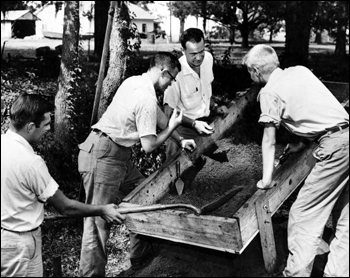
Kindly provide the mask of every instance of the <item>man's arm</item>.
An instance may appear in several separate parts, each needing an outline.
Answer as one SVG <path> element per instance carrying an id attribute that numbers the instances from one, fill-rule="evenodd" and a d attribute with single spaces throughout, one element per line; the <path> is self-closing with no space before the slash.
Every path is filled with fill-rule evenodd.
<path id="1" fill-rule="evenodd" d="M 70 199 L 64 195 L 62 191 L 58 189 L 52 197 L 48 199 L 48 203 L 54 207 L 60 214 L 65 215 L 88 216 L 100 216 L 109 223 L 116 223 L 121 224 L 126 218 L 118 212 L 118 206 L 114 204 L 100 205 L 93 205 L 85 204 L 81 202 L 74 200 Z"/>
<path id="2" fill-rule="evenodd" d="M 272 124 L 265 124 L 264 132 L 262 142 L 262 146 L 263 168 L 263 179 L 258 182 L 257 187 L 261 189 L 266 189 L 270 187 L 272 180 L 272 175 L 274 168 L 275 151 L 276 137 L 276 127 Z"/>
<path id="3" fill-rule="evenodd" d="M 193 151 L 196 147 L 195 141 L 192 139 L 185 139 L 178 133 L 176 129 L 172 132 L 171 136 L 181 147 L 182 149 L 186 149 L 185 148 L 191 151 Z M 167 128 L 169 119 L 167 115 L 158 107 L 157 114 L 157 126 L 162 130 L 166 129 Z"/>
<path id="4" fill-rule="evenodd" d="M 171 117 L 166 128 L 161 131 L 161 132 L 156 135 L 158 136 L 150 135 L 149 135 L 141 137 L 141 143 L 142 147 L 146 153 L 150 153 L 164 143 L 171 135 L 174 130 L 181 124 L 183 113 L 181 110 L 179 114 L 176 108 L 173 112 Z M 163 124 L 164 118 L 162 121 L 161 119 L 161 124 Z M 157 125 L 158 123 L 158 118 L 157 120 Z M 159 111 L 156 113 L 159 114 Z"/>
<path id="5" fill-rule="evenodd" d="M 213 128 L 205 122 L 204 121 L 194 120 L 188 117 L 184 116 L 183 115 L 182 124 L 184 126 L 195 129 L 199 134 L 210 134 L 214 132 Z M 171 107 L 167 104 L 165 104 L 164 107 L 165 113 L 166 115 L 170 115 L 174 109 Z"/>

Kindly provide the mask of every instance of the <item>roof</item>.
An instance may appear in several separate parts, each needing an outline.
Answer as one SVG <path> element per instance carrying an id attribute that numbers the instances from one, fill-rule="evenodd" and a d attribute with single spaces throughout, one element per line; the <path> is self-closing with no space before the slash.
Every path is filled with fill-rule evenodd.
<path id="1" fill-rule="evenodd" d="M 128 7 L 131 14 L 135 19 L 141 19 L 154 20 L 152 21 L 156 20 L 156 17 L 151 14 L 151 13 L 136 5 L 131 3 L 128 3 Z"/>
<path id="2" fill-rule="evenodd" d="M 1 13 L 1 20 L 13 21 L 18 20 L 41 20 L 36 16 L 29 10 L 13 10 L 5 12 L 5 18 L 2 12 Z"/>

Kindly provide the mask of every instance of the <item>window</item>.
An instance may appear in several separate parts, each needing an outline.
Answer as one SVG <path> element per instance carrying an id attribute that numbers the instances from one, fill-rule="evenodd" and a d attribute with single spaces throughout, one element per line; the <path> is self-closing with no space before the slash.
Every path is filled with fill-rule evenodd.
<path id="1" fill-rule="evenodd" d="M 146 33 L 147 29 L 147 25 L 146 24 L 142 24 L 142 32 L 145 33 Z"/>

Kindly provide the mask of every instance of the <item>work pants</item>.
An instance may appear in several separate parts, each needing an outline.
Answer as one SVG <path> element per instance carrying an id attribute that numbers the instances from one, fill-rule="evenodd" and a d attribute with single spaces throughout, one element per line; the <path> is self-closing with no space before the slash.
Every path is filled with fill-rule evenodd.
<path id="1" fill-rule="evenodd" d="M 326 223 L 332 212 L 336 214 L 338 219 L 335 232 L 335 237 L 330 244 L 330 251 L 327 264 L 325 268 L 325 276 L 336 277 L 349 277 L 349 199 L 348 195 L 349 177 L 349 129 L 344 130 L 328 135 L 323 136 L 319 141 L 319 145 L 315 150 L 313 154 L 317 160 L 315 165 L 305 182 L 299 193 L 297 198 L 290 210 L 288 226 L 288 241 L 289 255 L 284 273 L 285 277 L 310 277 L 313 265 L 314 259 L 317 254 L 317 250 L 322 238 L 323 233 Z"/>
<path id="2" fill-rule="evenodd" d="M 41 227 L 31 232 L 14 232 L 1 229 L 1 277 L 43 277 L 42 248 Z"/>
<path id="3" fill-rule="evenodd" d="M 131 160 L 132 153 L 131 149 L 119 145 L 113 142 L 108 136 L 101 132 L 97 133 L 92 131 L 84 143 L 79 145 L 80 150 L 78 158 L 79 171 L 82 177 L 85 189 L 87 204 L 103 205 L 113 203 L 119 204 L 125 196 L 144 180 L 144 177 L 135 166 Z M 84 277 L 105 277 L 105 267 L 107 263 L 107 257 L 106 244 L 109 236 L 111 225 L 100 217 L 86 217 L 84 220 L 84 228 L 80 261 L 80 275 Z M 146 252 L 149 247 L 144 243 L 140 241 L 138 235 L 130 233 L 130 258 L 135 258 L 140 257 Z"/>

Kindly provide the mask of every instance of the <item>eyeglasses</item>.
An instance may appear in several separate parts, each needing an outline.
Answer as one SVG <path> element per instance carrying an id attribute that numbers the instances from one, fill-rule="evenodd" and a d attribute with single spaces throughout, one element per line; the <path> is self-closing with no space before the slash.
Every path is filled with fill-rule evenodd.
<path id="1" fill-rule="evenodd" d="M 166 70 L 166 71 L 170 76 L 172 81 L 176 82 L 176 81 L 175 77 L 171 74 L 169 70 Z"/>

